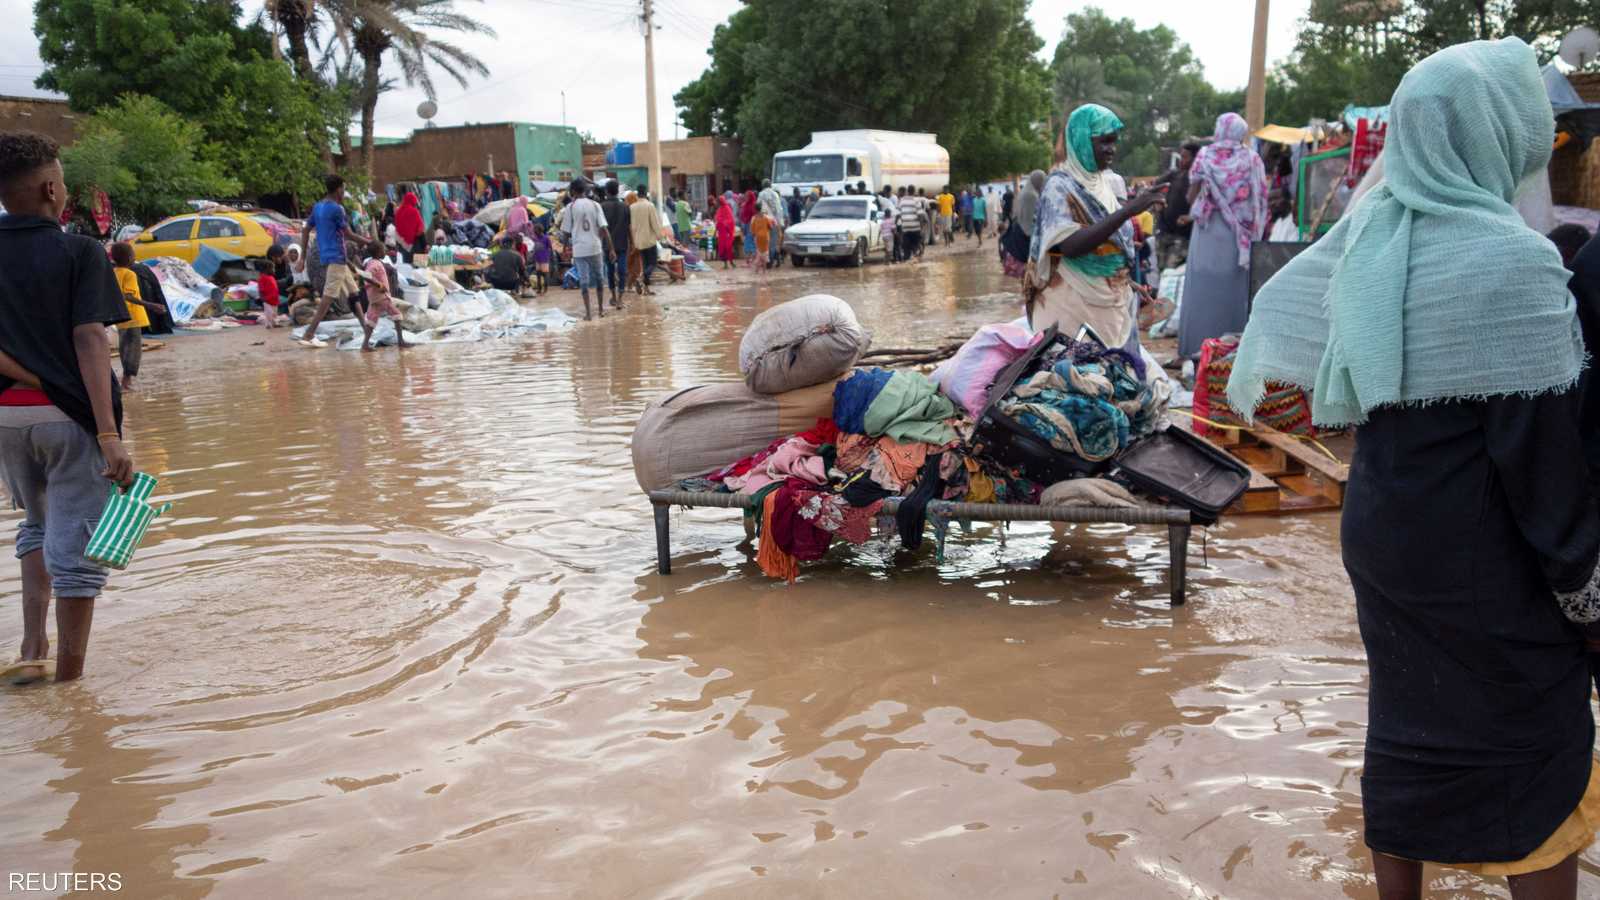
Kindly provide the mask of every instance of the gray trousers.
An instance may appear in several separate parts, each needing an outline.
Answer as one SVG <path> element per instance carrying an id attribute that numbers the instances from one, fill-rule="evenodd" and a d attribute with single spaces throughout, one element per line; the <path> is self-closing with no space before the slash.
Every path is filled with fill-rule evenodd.
<path id="1" fill-rule="evenodd" d="M 96 439 L 54 406 L 37 407 L 0 407 L 0 474 L 15 508 L 25 512 L 16 540 L 17 559 L 42 549 L 55 596 L 67 598 L 91 598 L 101 594 L 107 579 L 107 570 L 86 560 L 83 553 L 107 501 L 110 484 L 101 474 L 105 464 Z"/>

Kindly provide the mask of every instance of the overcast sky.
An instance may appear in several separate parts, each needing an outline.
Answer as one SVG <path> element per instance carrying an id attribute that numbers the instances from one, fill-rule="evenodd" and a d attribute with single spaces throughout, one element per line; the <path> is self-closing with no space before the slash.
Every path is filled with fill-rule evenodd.
<path id="1" fill-rule="evenodd" d="M 488 64 L 491 75 L 461 88 L 446 76 L 436 78 L 439 94 L 438 125 L 501 121 L 562 122 L 565 93 L 565 122 L 605 139 L 645 140 L 646 132 L 643 45 L 635 0 L 460 0 L 463 12 L 475 11 L 498 32 L 495 38 L 473 36 L 460 41 Z M 1194 49 L 1212 83 L 1223 88 L 1241 87 L 1247 81 L 1254 0 L 1143 0 L 1130 14 L 1142 28 L 1165 23 Z M 713 28 L 739 7 L 738 0 L 656 0 L 659 23 L 655 51 L 660 129 L 663 139 L 674 137 L 673 93 L 703 72 Z M 31 85 L 41 68 L 32 29 L 0 28 L 0 94 L 39 95 Z M 420 90 L 404 89 L 384 95 L 378 108 L 377 130 L 380 135 L 402 135 L 421 124 L 414 110 L 424 98 Z M 1085 0 L 1033 0 L 1030 15 L 1049 55 L 1061 34 L 1066 14 L 1095 4 L 1107 9 L 1123 5 Z M 1292 51 L 1298 20 L 1305 15 L 1310 0 L 1278 0 L 1273 5 L 1268 51 L 1269 64 Z M 0 0 L 0 21 L 31 22 L 33 0 Z M 246 12 L 258 13 L 262 0 L 243 0 Z M 1115 15 L 1130 15 L 1125 7 Z"/>

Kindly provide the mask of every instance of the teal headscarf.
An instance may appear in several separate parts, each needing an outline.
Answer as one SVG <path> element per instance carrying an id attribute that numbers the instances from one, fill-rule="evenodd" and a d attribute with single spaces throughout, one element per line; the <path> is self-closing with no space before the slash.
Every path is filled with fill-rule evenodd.
<path id="1" fill-rule="evenodd" d="M 1285 266 L 1257 295 L 1228 386 L 1229 405 L 1249 417 L 1263 396 L 1267 381 L 1278 381 L 1312 389 L 1312 415 L 1316 424 L 1336 426 L 1363 422 L 1378 407 L 1564 390 L 1575 384 L 1585 358 L 1565 269 L 1553 244 L 1525 225 L 1511 204 L 1522 181 L 1546 167 L 1552 151 L 1553 115 L 1533 50 L 1516 38 L 1451 46 L 1422 61 L 1405 76 L 1393 97 L 1383 161 L 1385 181 L 1360 200 L 1323 239 Z"/>
<path id="2" fill-rule="evenodd" d="M 1092 173 L 1098 171 L 1091 139 L 1122 130 L 1124 126 L 1121 120 L 1109 109 L 1099 104 L 1084 104 L 1070 114 L 1066 127 L 1066 140 L 1069 152 L 1086 171 Z"/>

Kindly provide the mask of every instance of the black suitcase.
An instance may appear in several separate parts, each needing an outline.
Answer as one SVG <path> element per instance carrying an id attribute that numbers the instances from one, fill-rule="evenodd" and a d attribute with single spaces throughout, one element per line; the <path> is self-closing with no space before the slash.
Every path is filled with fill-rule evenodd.
<path id="1" fill-rule="evenodd" d="M 1030 480 L 1047 486 L 1072 477 L 1097 474 L 1110 466 L 1111 460 L 1091 462 L 1057 449 L 1015 419 L 999 410 L 999 403 L 1017 382 L 1032 375 L 1041 368 L 1041 359 L 1053 353 L 1057 356 L 1072 343 L 1051 326 L 1029 352 L 1001 371 L 992 384 L 968 445 L 970 454 L 984 457 L 1008 469 L 1016 470 Z"/>
<path id="2" fill-rule="evenodd" d="M 1170 427 L 1137 440 L 1114 459 L 1117 469 L 1112 475 L 1141 493 L 1190 509 L 1195 524 L 1213 525 L 1222 512 L 1239 499 L 1248 487 L 1251 472 L 1246 465 L 1204 439 L 1177 427 Z"/>

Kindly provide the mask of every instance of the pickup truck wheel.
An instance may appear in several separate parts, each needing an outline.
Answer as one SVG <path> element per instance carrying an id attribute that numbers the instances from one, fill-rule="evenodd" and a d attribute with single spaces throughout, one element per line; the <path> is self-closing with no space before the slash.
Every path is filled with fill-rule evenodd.
<path id="1" fill-rule="evenodd" d="M 789 258 L 793 266 L 797 268 L 803 267 L 805 261 L 805 257 L 795 254 L 791 254 Z"/>
<path id="2" fill-rule="evenodd" d="M 852 258 L 852 265 L 857 268 L 865 266 L 867 255 L 867 248 L 865 239 L 858 239 L 855 252 Z"/>

